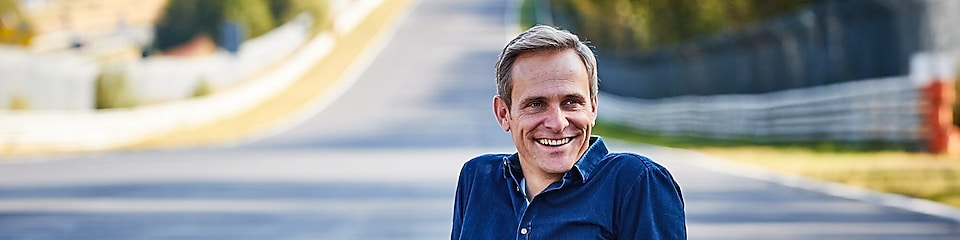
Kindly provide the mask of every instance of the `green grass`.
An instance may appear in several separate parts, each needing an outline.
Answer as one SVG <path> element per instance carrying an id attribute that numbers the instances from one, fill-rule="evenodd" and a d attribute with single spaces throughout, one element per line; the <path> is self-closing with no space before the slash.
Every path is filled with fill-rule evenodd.
<path id="1" fill-rule="evenodd" d="M 732 139 L 721 139 L 691 136 L 670 136 L 648 131 L 644 131 L 615 123 L 599 120 L 593 130 L 593 134 L 632 141 L 671 147 L 686 148 L 709 147 L 724 147 L 731 148 L 751 146 L 764 146 L 781 148 L 802 149 L 819 152 L 873 152 L 891 149 L 916 150 L 920 147 L 915 143 L 878 142 L 859 142 L 825 141 L 792 142 L 772 141 L 765 139 L 752 139 L 748 138 Z"/>
<path id="2" fill-rule="evenodd" d="M 857 186 L 884 192 L 895 193 L 940 202 L 960 208 L 960 160 L 941 155 L 890 151 L 878 152 L 817 152 L 801 149 L 788 149 L 769 147 L 705 148 L 692 148 L 699 151 L 726 159 L 755 165 L 774 170 Z"/>
<path id="3" fill-rule="evenodd" d="M 128 78 L 125 72 L 117 67 L 108 67 L 100 73 L 96 80 L 95 104 L 97 109 L 120 108 L 128 108 L 137 106 L 139 102 L 128 81 Z"/>
<path id="4" fill-rule="evenodd" d="M 768 144 L 752 141 L 725 141 L 703 138 L 662 136 L 606 122 L 599 122 L 592 133 L 611 138 L 633 142 L 684 148 L 698 151 L 725 159 L 755 165 L 773 170 L 872 189 L 877 191 L 895 193 L 939 202 L 960 208 L 960 158 L 954 156 L 936 155 L 925 153 L 872 149 L 868 150 L 860 150 L 838 147 L 836 143 L 814 143 Z"/>
<path id="5" fill-rule="evenodd" d="M 213 93 L 213 89 L 208 80 L 206 77 L 201 77 L 197 82 L 197 83 L 192 94 L 191 93 L 191 97 L 201 97 L 209 95 Z"/>

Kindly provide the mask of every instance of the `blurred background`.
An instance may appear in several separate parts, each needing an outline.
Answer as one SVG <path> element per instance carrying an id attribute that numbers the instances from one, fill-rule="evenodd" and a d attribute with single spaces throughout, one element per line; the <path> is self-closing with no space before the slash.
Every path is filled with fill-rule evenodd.
<path id="1" fill-rule="evenodd" d="M 941 129 L 931 129 L 941 121 L 930 118 L 951 117 L 956 111 L 947 108 L 941 114 L 938 105 L 953 109 L 953 102 L 940 102 L 940 93 L 922 93 L 924 87 L 953 88 L 953 77 L 957 71 L 956 50 L 960 43 L 960 32 L 954 30 L 959 6 L 951 1 L 767 1 L 733 0 L 725 1 L 526 1 L 525 25 L 537 23 L 558 25 L 582 34 L 595 45 L 603 69 L 601 90 L 614 96 L 640 100 L 630 103 L 657 113 L 641 121 L 637 115 L 615 121 L 658 134 L 770 142 L 812 142 L 833 144 L 843 148 L 903 149 L 913 151 L 956 152 L 955 121 L 947 119 Z M 938 134 L 951 135 L 950 143 L 932 143 Z M 956 95 L 954 90 L 942 89 L 944 95 Z"/>
<path id="2" fill-rule="evenodd" d="M 492 67 L 502 46 L 520 31 L 537 24 L 554 25 L 577 34 L 595 48 L 599 64 L 600 116 L 594 131 L 623 149 L 652 155 L 671 169 L 685 190 L 691 239 L 768 239 L 760 232 L 792 239 L 956 239 L 960 232 L 960 106 L 955 78 L 960 71 L 960 1 L 941 0 L 327 0 L 0 0 L 0 238 L 191 238 L 434 239 L 447 237 L 455 176 L 464 160 L 485 152 L 515 152 L 489 112 L 489 99 L 495 94 Z"/>
<path id="3" fill-rule="evenodd" d="M 289 53 L 310 36 L 322 30 L 328 15 L 328 3 L 320 1 L 175 1 L 162 0 L 140 1 L 48 1 L 44 0 L 30 1 L 6 0 L 1 3 L 3 15 L 1 40 L 4 44 L 2 96 L 4 106 L 11 110 L 87 110 L 132 107 L 199 96 L 233 85 Z"/>
<path id="4" fill-rule="evenodd" d="M 523 27 L 539 24 L 557 25 L 582 35 L 596 47 L 602 85 L 599 134 L 626 138 L 654 144 L 695 149 L 784 171 L 946 202 L 960 207 L 960 178 L 956 178 L 958 157 L 960 116 L 955 78 L 960 69 L 957 61 L 960 33 L 956 28 L 960 2 L 931 0 L 896 1 L 874 0 L 805 0 L 765 1 L 759 0 L 691 1 L 607 1 L 571 0 L 563 1 L 523 1 L 520 20 Z"/>

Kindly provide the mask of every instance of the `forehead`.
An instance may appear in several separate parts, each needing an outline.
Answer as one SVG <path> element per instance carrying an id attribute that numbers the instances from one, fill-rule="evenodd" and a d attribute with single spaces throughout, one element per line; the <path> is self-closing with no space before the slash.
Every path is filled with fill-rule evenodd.
<path id="1" fill-rule="evenodd" d="M 550 95 L 559 95 L 580 94 L 587 96 L 590 90 L 589 79 L 585 64 L 573 48 L 564 50 L 548 51 L 525 53 L 518 56 L 510 72 L 513 86 L 512 94 L 516 100 L 525 97 L 550 97 Z M 540 96 L 526 96 L 534 93 Z"/>

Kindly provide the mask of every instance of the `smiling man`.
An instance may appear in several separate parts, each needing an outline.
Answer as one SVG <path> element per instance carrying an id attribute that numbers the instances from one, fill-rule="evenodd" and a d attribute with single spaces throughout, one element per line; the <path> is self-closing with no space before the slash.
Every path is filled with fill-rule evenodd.
<path id="1" fill-rule="evenodd" d="M 574 34 L 547 26 L 535 26 L 517 36 L 504 48 L 496 65 L 498 95 L 493 98 L 493 111 L 503 130 L 510 133 L 517 150 L 515 154 L 490 154 L 479 156 L 465 163 L 460 173 L 454 209 L 452 239 L 686 239 L 684 208 L 680 189 L 667 169 L 645 157 L 630 153 L 609 153 L 602 139 L 590 133 L 597 116 L 598 83 L 596 61 L 592 51 Z"/>

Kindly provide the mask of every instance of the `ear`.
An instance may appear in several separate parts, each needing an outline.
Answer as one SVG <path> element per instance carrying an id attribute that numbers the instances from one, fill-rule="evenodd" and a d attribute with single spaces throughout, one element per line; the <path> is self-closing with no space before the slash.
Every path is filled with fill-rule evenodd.
<path id="1" fill-rule="evenodd" d="M 493 110 L 496 117 L 503 130 L 508 132 L 510 131 L 509 116 L 509 106 L 505 102 L 500 96 L 495 96 L 493 100 Z"/>
<path id="2" fill-rule="evenodd" d="M 591 97 L 592 104 L 591 105 L 592 120 L 591 124 L 591 128 L 592 127 L 596 125 L 596 121 L 598 117 L 598 99 L 597 95 L 595 95 Z"/>

